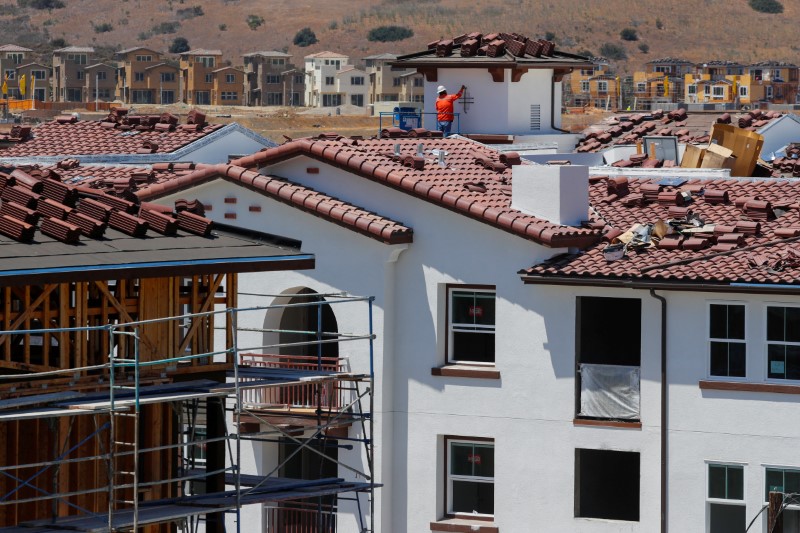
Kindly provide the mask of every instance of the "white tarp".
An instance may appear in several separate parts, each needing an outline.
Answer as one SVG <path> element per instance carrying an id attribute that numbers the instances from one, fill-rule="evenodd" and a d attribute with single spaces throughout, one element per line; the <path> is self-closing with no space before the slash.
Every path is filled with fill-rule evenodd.
<path id="1" fill-rule="evenodd" d="M 580 364 L 581 382 L 580 415 L 592 417 L 618 419 L 640 419 L 640 368 L 636 366 Z"/>

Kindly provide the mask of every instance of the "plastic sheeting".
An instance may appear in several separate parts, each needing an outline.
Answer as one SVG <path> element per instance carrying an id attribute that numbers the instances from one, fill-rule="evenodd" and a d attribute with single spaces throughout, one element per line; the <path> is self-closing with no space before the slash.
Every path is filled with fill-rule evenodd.
<path id="1" fill-rule="evenodd" d="M 591 417 L 615 419 L 640 419 L 640 368 L 636 366 L 580 364 L 581 380 L 580 415 Z"/>

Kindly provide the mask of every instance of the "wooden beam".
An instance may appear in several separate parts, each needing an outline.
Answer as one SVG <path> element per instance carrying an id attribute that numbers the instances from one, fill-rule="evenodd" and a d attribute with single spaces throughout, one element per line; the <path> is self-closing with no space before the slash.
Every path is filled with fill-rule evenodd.
<path id="1" fill-rule="evenodd" d="M 505 69 L 500 67 L 489 67 L 488 70 L 492 78 L 493 82 L 503 82 L 504 80 Z"/>
<path id="2" fill-rule="evenodd" d="M 16 329 L 24 322 L 29 319 L 35 308 L 41 305 L 42 302 L 58 285 L 48 285 L 39 296 L 31 303 L 29 299 L 29 292 L 30 286 L 26 286 L 27 295 L 25 304 L 27 308 L 20 314 L 19 314 L 11 324 L 7 325 L 5 329 L 10 331 Z M 0 346 L 2 346 L 9 337 L 9 335 L 0 336 Z M 10 312 L 10 304 L 7 300 L 6 305 L 9 314 Z M 26 362 L 29 363 L 29 352 L 26 358 Z M 8 323 L 8 315 L 5 318 L 6 323 Z M 8 297 L 8 292 L 5 293 Z"/>
<path id="3" fill-rule="evenodd" d="M 511 72 L 511 81 L 514 82 L 519 82 L 524 74 L 528 72 L 529 68 L 513 68 Z"/>
<path id="4" fill-rule="evenodd" d="M 219 287 L 224 277 L 224 274 L 219 274 L 212 282 L 205 300 L 198 310 L 192 310 L 193 313 L 200 313 L 208 311 L 213 304 L 216 289 Z M 196 334 L 203 320 L 195 317 L 180 346 L 177 353 L 182 355 L 193 338 Z M 194 285 L 193 287 L 193 294 L 194 292 Z"/>
<path id="5" fill-rule="evenodd" d="M 554 72 L 554 81 L 556 82 L 560 82 L 562 81 L 564 76 L 572 72 L 574 70 L 571 68 L 565 68 L 563 69 L 555 69 Z"/>
<path id="6" fill-rule="evenodd" d="M 416 69 L 418 73 L 424 75 L 426 81 L 431 82 L 438 82 L 438 69 L 434 67 L 421 67 Z"/>
<path id="7" fill-rule="evenodd" d="M 125 322 L 134 322 L 134 320 L 128 313 L 126 309 L 113 295 L 104 284 L 104 282 L 96 281 L 94 282 L 100 291 L 107 298 L 109 302 L 117 311 Z M 155 350 L 155 345 L 147 336 L 144 332 L 140 330 L 139 334 L 142 343 L 150 350 Z"/>

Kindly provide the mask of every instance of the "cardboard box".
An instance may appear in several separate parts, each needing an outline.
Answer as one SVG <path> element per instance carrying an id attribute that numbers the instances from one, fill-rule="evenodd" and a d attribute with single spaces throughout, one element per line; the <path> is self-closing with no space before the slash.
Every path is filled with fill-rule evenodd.
<path id="1" fill-rule="evenodd" d="M 679 167 L 686 168 L 700 168 L 705 154 L 705 150 L 696 146 L 691 144 L 686 144 L 685 151 Z"/>

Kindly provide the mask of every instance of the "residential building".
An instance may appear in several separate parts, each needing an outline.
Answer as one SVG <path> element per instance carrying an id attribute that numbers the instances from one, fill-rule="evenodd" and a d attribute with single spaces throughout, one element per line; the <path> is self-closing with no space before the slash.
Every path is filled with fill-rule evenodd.
<path id="1" fill-rule="evenodd" d="M 52 93 L 55 102 L 83 102 L 84 90 L 86 85 L 85 74 L 86 67 L 91 64 L 90 58 L 95 49 L 91 47 L 70 46 L 53 51 Z"/>
<path id="2" fill-rule="evenodd" d="M 32 51 L 31 49 L 12 44 L 0 45 L 0 79 L 8 81 L 9 97 L 19 97 L 18 80 L 18 76 L 22 74 L 17 72 L 23 65 L 30 62 L 30 58 Z"/>
<path id="3" fill-rule="evenodd" d="M 358 107 L 366 108 L 369 88 L 368 83 L 369 78 L 367 72 L 352 65 L 348 65 L 335 73 L 335 91 L 342 99 L 340 104 L 347 104 Z"/>
<path id="4" fill-rule="evenodd" d="M 183 101 L 190 105 L 212 105 L 212 94 L 214 87 L 214 71 L 222 66 L 222 52 L 218 50 L 195 49 L 180 54 L 180 70 L 184 97 Z M 237 93 L 241 94 L 242 89 L 237 89 Z"/>
<path id="5" fill-rule="evenodd" d="M 400 102 L 411 102 L 419 104 L 424 104 L 424 76 L 414 70 L 412 70 L 398 76 L 401 81 L 400 98 Z"/>
<path id="6" fill-rule="evenodd" d="M 84 95 L 81 101 L 88 102 L 109 102 L 115 100 L 116 79 L 117 67 L 104 63 L 98 63 L 86 67 L 84 76 L 85 82 Z"/>
<path id="7" fill-rule="evenodd" d="M 50 75 L 52 70 L 50 66 L 39 63 L 28 63 L 19 66 L 16 70 L 15 76 L 18 84 L 20 78 L 24 75 L 27 82 L 27 97 L 35 99 L 39 101 L 49 101 L 51 97 L 50 91 L 51 83 L 51 79 Z"/>
<path id="8" fill-rule="evenodd" d="M 134 47 L 117 52 L 115 56 L 119 65 L 118 69 L 116 93 L 118 99 L 125 103 L 132 103 L 136 100 L 143 100 L 154 97 L 147 95 L 152 84 L 148 78 L 151 71 L 147 69 L 154 65 L 162 63 L 162 54 L 151 49 L 140 47 Z"/>
<path id="9" fill-rule="evenodd" d="M 740 86 L 740 98 L 748 98 L 750 102 L 766 102 L 780 104 L 794 104 L 798 102 L 798 89 L 800 85 L 800 67 L 792 63 L 777 61 L 765 61 L 750 65 L 746 68 L 749 75 L 749 84 L 745 81 L 744 76 Z M 747 86 L 747 94 L 742 90 L 741 86 Z"/>
<path id="10" fill-rule="evenodd" d="M 760 103 L 794 104 L 797 100 L 798 87 L 800 83 L 800 69 L 794 64 L 771 61 L 745 66 L 738 63 L 717 61 L 707 63 L 697 68 L 695 73 L 685 75 L 687 102 L 702 102 L 743 105 L 756 105 Z"/>
<path id="11" fill-rule="evenodd" d="M 212 93 L 212 105 L 243 105 L 243 93 L 245 74 L 243 70 L 232 67 L 224 67 L 212 71 L 213 86 Z"/>
<path id="12" fill-rule="evenodd" d="M 667 57 L 646 62 L 646 71 L 638 71 L 633 73 L 633 96 L 637 102 L 637 108 L 656 108 L 659 104 L 676 102 L 684 99 L 683 81 L 685 76 L 695 70 L 694 64 L 687 60 L 676 58 Z"/>
<path id="13" fill-rule="evenodd" d="M 318 254 L 314 271 L 284 272 L 270 278 L 282 303 L 300 294 L 374 293 L 376 407 L 376 480 L 385 484 L 376 498 L 377 531 L 459 531 L 648 532 L 663 529 L 720 533 L 743 529 L 755 517 L 760 531 L 768 531 L 766 516 L 758 518 L 769 492 L 794 493 L 800 464 L 790 443 L 800 435 L 792 423 L 800 363 L 790 350 L 796 303 L 795 245 L 800 221 L 791 209 L 776 208 L 800 184 L 725 178 L 718 170 L 659 169 L 657 177 L 636 177 L 624 169 L 534 165 L 475 141 L 453 138 L 342 139 L 333 136 L 298 140 L 220 166 L 198 168 L 194 174 L 142 189 L 157 188 L 156 200 L 167 204 L 188 194 L 213 207 L 208 216 L 247 228 L 289 228 Z M 606 255 L 607 241 L 643 224 L 675 219 L 675 234 L 639 246 L 618 259 Z M 248 450 L 268 470 L 280 460 L 280 444 L 250 442 Z M 685 198 L 692 198 L 691 210 L 720 230 L 697 233 L 695 225 L 678 222 L 689 212 Z M 357 316 L 331 306 L 339 332 Z M 263 275 L 242 275 L 240 284 L 257 288 L 267 280 Z M 337 531 L 360 531 L 358 523 L 337 523 Z M 273 316 L 257 326 L 269 329 L 282 320 Z M 735 202 L 758 194 L 763 201 Z M 798 519 L 788 506 L 786 521 Z M 350 427 L 345 438 L 357 438 Z"/>
<path id="14" fill-rule="evenodd" d="M 416 70 L 399 67 L 392 64 L 397 58 L 396 54 L 384 53 L 365 57 L 364 59 L 366 70 L 369 76 L 369 104 L 372 105 L 383 102 L 413 101 L 401 98 L 405 89 L 409 97 L 413 98 L 412 93 L 416 87 L 420 103 L 423 95 L 421 80 L 414 88 L 414 80 L 420 80 L 422 76 L 413 76 L 408 87 L 404 74 L 416 74 Z"/>
<path id="15" fill-rule="evenodd" d="M 100 167 L 75 169 L 75 159 L 52 168 L 8 168 L 18 182 L 33 186 L 41 195 L 7 181 L 0 234 L 6 254 L 0 264 L 3 297 L 0 365 L 4 377 L 0 386 L 0 422 L 4 470 L 18 473 L 0 478 L 4 506 L 0 527 L 9 530 L 139 530 L 150 533 L 186 530 L 225 533 L 228 515 L 233 523 L 270 505 L 280 512 L 270 529 L 286 530 L 303 510 L 304 499 L 358 498 L 368 510 L 375 483 L 326 476 L 297 481 L 310 456 L 324 456 L 326 471 L 338 462 L 371 478 L 371 468 L 350 464 L 337 439 L 344 415 L 366 435 L 371 433 L 371 412 L 349 404 L 355 395 L 344 391 L 359 388 L 366 392 L 356 398 L 371 403 L 369 319 L 345 327 L 358 326 L 364 350 L 342 341 L 341 358 L 358 371 L 290 365 L 305 358 L 283 353 L 280 361 L 242 350 L 251 325 L 284 313 L 291 330 L 272 328 L 284 336 L 297 333 L 312 306 L 325 315 L 331 306 L 318 301 L 270 305 L 270 297 L 255 298 L 264 305 L 246 309 L 237 305 L 240 273 L 312 269 L 315 257 L 290 238 L 216 225 L 203 215 L 203 206 L 183 198 L 170 206 L 141 202 L 132 191 L 136 181 L 157 180 L 174 169 Z M 346 409 L 325 402 L 326 413 L 312 418 L 326 437 L 300 440 L 295 430 L 252 432 L 254 417 L 275 421 L 286 418 L 269 412 L 269 399 L 292 394 L 311 396 L 323 388 L 337 391 L 337 400 L 347 401 Z M 299 456 L 278 474 L 256 475 L 253 460 L 239 451 L 242 442 L 265 440 L 265 434 Z M 343 297 L 335 302 L 368 304 L 368 300 Z M 309 351 L 332 345 L 311 340 Z M 252 523 L 239 530 L 252 531 L 268 527 Z M 227 424 L 229 414 L 235 410 L 235 423 Z M 234 471 L 236 482 L 224 474 Z"/>
<path id="16" fill-rule="evenodd" d="M 609 60 L 603 57 L 591 57 L 592 66 L 575 70 L 569 74 L 565 81 L 569 80 L 564 89 L 566 106 L 584 107 L 582 106 L 595 106 L 598 101 L 601 107 L 605 107 L 605 97 L 609 91 L 606 85 L 603 97 L 599 96 L 599 91 L 602 87 L 596 83 L 592 84 L 592 80 L 606 80 L 613 79 L 613 84 L 616 88 L 616 77 L 611 73 Z"/>
<path id="17" fill-rule="evenodd" d="M 280 105 L 305 106 L 306 76 L 304 70 L 294 65 L 291 60 L 292 56 L 283 52 L 273 51 L 262 51 L 244 54 L 245 83 L 244 87 L 245 105 L 258 106 Z"/>
<path id="18" fill-rule="evenodd" d="M 398 57 L 393 64 L 401 68 L 413 68 L 425 76 L 424 127 L 436 130 L 436 116 L 435 107 L 438 86 L 442 85 L 451 93 L 456 93 L 463 84 L 467 87 L 466 95 L 455 103 L 456 116 L 452 128 L 453 133 L 501 135 L 514 135 L 520 138 L 559 133 L 561 124 L 562 89 L 561 84 L 564 75 L 576 70 L 594 68 L 592 61 L 587 58 L 559 51 L 554 43 L 511 33 L 483 34 L 475 32 L 452 39 L 443 39 L 419 52 Z"/>
<path id="19" fill-rule="evenodd" d="M 327 51 L 304 56 L 304 69 L 307 78 L 306 82 L 304 99 L 307 107 L 335 107 L 347 103 L 346 95 L 337 91 L 337 72 L 349 65 L 349 56 Z"/>

